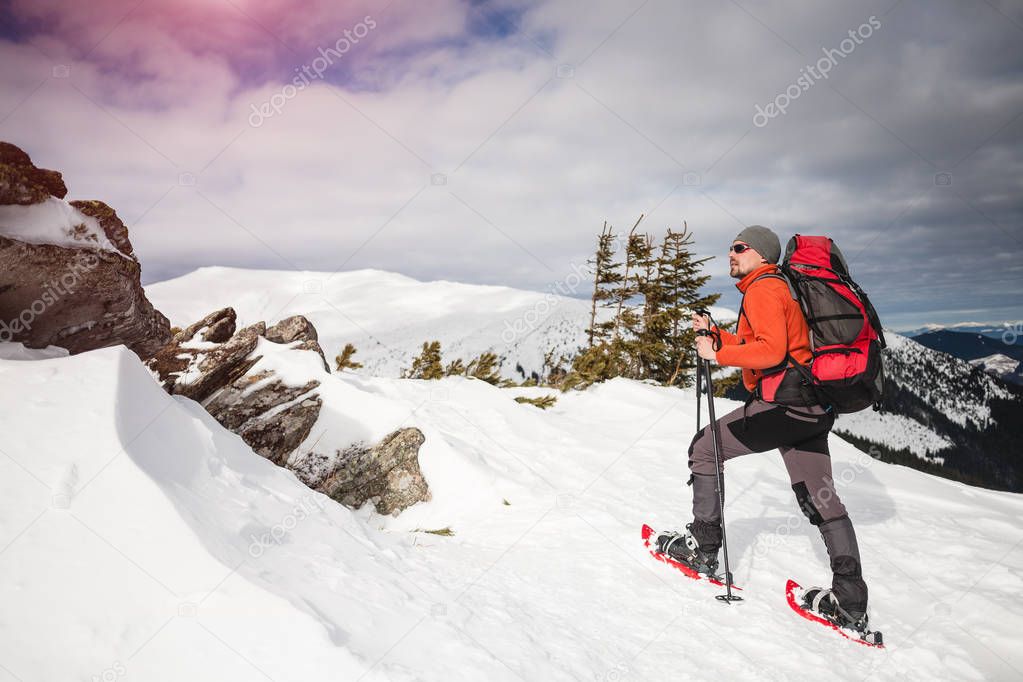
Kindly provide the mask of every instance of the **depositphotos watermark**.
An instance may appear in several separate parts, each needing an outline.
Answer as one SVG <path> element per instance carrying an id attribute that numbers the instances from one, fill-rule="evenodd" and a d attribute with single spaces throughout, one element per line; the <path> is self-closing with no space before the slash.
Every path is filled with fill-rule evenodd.
<path id="1" fill-rule="evenodd" d="M 78 252 L 63 274 L 59 277 L 43 283 L 40 295 L 14 317 L 9 320 L 0 320 L 0 342 L 14 341 L 20 334 L 30 332 L 35 321 L 65 296 L 73 294 L 84 275 L 96 268 L 101 260 L 95 251 L 89 249 Z"/>
<path id="2" fill-rule="evenodd" d="M 504 320 L 504 329 L 501 334 L 502 343 L 508 344 L 527 335 L 538 327 L 540 322 L 557 306 L 562 297 L 570 296 L 576 293 L 583 282 L 588 282 L 592 280 L 592 275 L 583 268 L 573 262 L 571 272 L 563 279 L 550 285 L 550 291 L 515 320 Z"/>
<path id="3" fill-rule="evenodd" d="M 1018 322 L 1014 324 L 1006 322 L 1004 325 L 1006 329 L 1002 335 L 1002 340 L 1005 345 L 1015 345 L 1017 341 L 1023 334 L 1023 322 Z"/>
<path id="4" fill-rule="evenodd" d="M 823 56 L 817 60 L 816 64 L 806 66 L 800 69 L 800 76 L 781 93 L 765 106 L 755 105 L 756 112 L 753 117 L 753 124 L 760 129 L 766 126 L 770 120 L 786 113 L 791 103 L 812 87 L 821 79 L 827 80 L 831 71 L 838 64 L 839 60 L 847 57 L 877 30 L 881 27 L 881 22 L 872 14 L 866 22 L 860 25 L 857 29 L 848 31 L 848 38 L 842 40 L 837 48 L 822 48 Z"/>
<path id="5" fill-rule="evenodd" d="M 249 125 L 255 128 L 261 127 L 265 120 L 281 113 L 286 103 L 295 97 L 300 92 L 310 86 L 314 80 L 323 78 L 325 72 L 346 54 L 378 25 L 371 15 L 367 15 L 351 29 L 345 29 L 342 37 L 338 38 L 332 47 L 325 48 L 321 46 L 318 50 L 320 56 L 313 59 L 310 63 L 294 69 L 297 73 L 290 83 L 286 84 L 266 101 L 259 105 L 251 104 L 252 112 L 248 118 Z"/>

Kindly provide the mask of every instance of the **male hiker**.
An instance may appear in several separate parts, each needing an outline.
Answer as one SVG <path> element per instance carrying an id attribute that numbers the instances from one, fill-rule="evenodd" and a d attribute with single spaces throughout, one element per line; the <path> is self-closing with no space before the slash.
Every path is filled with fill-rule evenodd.
<path id="1" fill-rule="evenodd" d="M 741 367 L 743 383 L 753 394 L 748 404 L 718 419 L 722 462 L 738 456 L 780 450 L 799 507 L 813 525 L 819 527 L 829 555 L 833 578 L 832 590 L 807 591 L 813 608 L 851 626 L 866 627 L 867 587 L 862 578 L 860 560 L 854 528 L 833 485 L 827 437 L 835 418 L 831 410 L 820 405 L 814 392 L 791 363 L 808 364 L 812 357 L 807 322 L 786 281 L 777 274 L 781 248 L 777 234 L 763 226 L 750 226 L 737 235 L 729 250 L 730 273 L 743 295 L 736 335 L 715 328 L 711 330 L 720 336 L 719 350 L 710 336 L 697 336 L 698 356 L 724 366 Z M 689 448 L 694 519 L 685 535 L 671 532 L 658 536 L 658 549 L 702 573 L 715 574 L 722 535 L 712 440 L 709 426 L 697 433 Z M 693 314 L 693 328 L 708 329 L 708 318 Z"/>

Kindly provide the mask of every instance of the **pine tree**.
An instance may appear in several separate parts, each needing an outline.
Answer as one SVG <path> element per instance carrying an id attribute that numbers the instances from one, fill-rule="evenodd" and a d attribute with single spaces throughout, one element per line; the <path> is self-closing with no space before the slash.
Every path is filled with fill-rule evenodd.
<path id="1" fill-rule="evenodd" d="M 714 304 L 720 295 L 701 296 L 700 290 L 710 278 L 701 274 L 701 268 L 709 258 L 697 259 L 690 250 L 693 240 L 686 223 L 680 233 L 669 228 L 658 250 L 652 235 L 636 232 L 642 215 L 627 235 L 623 263 L 615 262 L 614 237 L 606 222 L 599 238 L 597 252 L 590 263 L 594 268 L 594 284 L 587 346 L 572 359 L 570 371 L 559 382 L 562 389 L 580 388 L 618 376 L 640 379 L 653 379 L 663 384 L 685 386 L 690 382 L 687 370 L 694 368 L 693 356 L 694 334 L 687 321 L 692 310 Z M 596 323 L 597 305 L 613 309 L 612 318 L 602 323 Z"/>
<path id="2" fill-rule="evenodd" d="M 615 304 L 615 312 L 612 329 L 611 340 L 612 344 L 616 344 L 622 337 L 624 328 L 634 328 L 637 323 L 633 312 L 627 304 L 638 292 L 631 276 L 638 242 L 642 235 L 637 235 L 635 231 L 643 217 L 642 213 L 628 234 L 626 244 L 625 255 L 624 272 L 618 284 L 612 291 L 608 299 Z"/>
<path id="3" fill-rule="evenodd" d="M 632 331 L 634 337 L 631 348 L 632 368 L 630 376 L 639 379 L 649 378 L 664 352 L 663 308 L 665 304 L 661 282 L 661 259 L 655 255 L 654 241 L 651 235 L 645 234 L 634 244 L 635 273 L 636 289 L 641 300 L 639 325 Z"/>
<path id="4" fill-rule="evenodd" d="M 444 376 L 450 376 L 463 375 L 465 372 L 465 367 L 461 358 L 457 358 L 450 362 L 444 370 Z"/>
<path id="5" fill-rule="evenodd" d="M 364 365 L 351 359 L 357 351 L 353 344 L 347 343 L 339 354 L 335 357 L 336 371 L 340 372 L 346 369 L 359 369 Z"/>
<path id="6" fill-rule="evenodd" d="M 613 232 L 613 228 L 605 221 L 598 242 L 597 250 L 593 258 L 588 261 L 594 272 L 594 287 L 591 303 L 590 325 L 587 330 L 588 340 L 588 347 L 592 347 L 597 343 L 601 343 L 609 338 L 615 322 L 606 320 L 599 323 L 596 320 L 598 307 L 605 308 L 614 297 L 614 290 L 621 282 L 620 264 L 614 261 L 616 236 Z"/>
<path id="7" fill-rule="evenodd" d="M 423 379 L 440 379 L 444 374 L 444 369 L 441 360 L 440 341 L 432 341 L 430 342 L 424 342 L 422 348 L 420 355 L 414 358 L 411 368 L 404 373 L 404 378 Z"/>
<path id="8" fill-rule="evenodd" d="M 497 355 L 491 352 L 485 352 L 471 361 L 466 368 L 465 375 L 473 377 L 485 381 L 490 384 L 497 385 L 502 381 L 497 369 Z"/>
<path id="9" fill-rule="evenodd" d="M 690 248 L 694 242 L 693 235 L 684 221 L 682 231 L 678 232 L 669 229 L 665 236 L 660 257 L 660 295 L 664 301 L 661 310 L 662 318 L 658 325 L 664 344 L 664 354 L 658 365 L 655 378 L 663 384 L 689 386 L 689 371 L 696 367 L 693 353 L 695 334 L 688 322 L 689 315 L 698 308 L 708 308 L 718 301 L 720 294 L 701 295 L 701 290 L 711 277 L 702 273 L 702 267 L 712 257 L 696 258 Z"/>

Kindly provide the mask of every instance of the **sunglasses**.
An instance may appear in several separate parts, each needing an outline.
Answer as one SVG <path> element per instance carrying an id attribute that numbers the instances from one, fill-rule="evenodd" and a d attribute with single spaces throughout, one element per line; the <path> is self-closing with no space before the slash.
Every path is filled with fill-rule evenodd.
<path id="1" fill-rule="evenodd" d="M 738 244 L 734 244 L 729 247 L 729 253 L 733 252 L 737 254 L 740 254 L 752 248 L 749 244 L 739 243 Z"/>

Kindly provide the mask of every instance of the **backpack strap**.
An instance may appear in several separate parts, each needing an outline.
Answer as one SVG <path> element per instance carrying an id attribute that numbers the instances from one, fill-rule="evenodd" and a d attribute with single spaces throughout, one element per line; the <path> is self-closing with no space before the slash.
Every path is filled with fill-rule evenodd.
<path id="1" fill-rule="evenodd" d="M 755 278 L 747 288 L 747 293 L 757 281 L 769 278 L 779 279 L 785 282 L 789 290 L 792 299 L 798 301 L 798 297 L 795 289 L 790 280 L 782 274 L 777 273 L 766 273 Z M 739 312 L 736 323 L 736 331 L 738 331 L 738 321 L 745 315 L 744 306 L 744 302 L 746 294 L 744 293 L 740 306 Z"/>
<path id="2" fill-rule="evenodd" d="M 797 362 L 790 354 L 787 348 L 785 358 L 776 366 L 763 370 L 763 374 L 757 385 L 746 404 L 743 412 L 744 416 L 743 423 L 744 429 L 746 420 L 746 410 L 750 401 L 755 398 L 762 397 L 760 385 L 763 377 L 786 371 L 791 367 L 797 371 L 809 384 L 821 405 L 826 403 L 819 399 L 822 397 L 816 386 L 808 367 Z M 754 284 L 762 279 L 772 278 L 784 280 L 794 301 L 800 302 L 796 290 L 789 278 L 779 272 L 762 274 L 754 279 L 747 288 L 747 293 Z M 744 308 L 745 293 L 741 302 L 736 324 L 736 332 L 738 332 L 738 322 L 745 313 Z"/>

